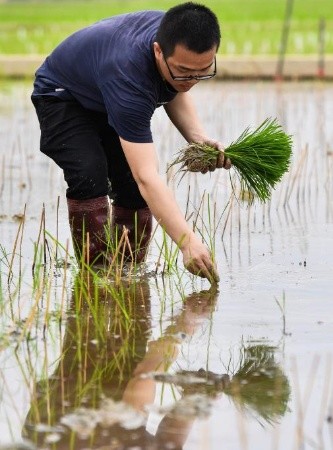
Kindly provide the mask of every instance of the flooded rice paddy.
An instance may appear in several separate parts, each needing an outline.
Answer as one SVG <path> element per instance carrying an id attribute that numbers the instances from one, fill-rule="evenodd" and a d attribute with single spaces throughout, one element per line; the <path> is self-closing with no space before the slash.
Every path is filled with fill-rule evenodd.
<path id="1" fill-rule="evenodd" d="M 232 194 L 231 185 L 237 183 L 225 170 L 205 175 L 190 174 L 180 182 L 169 174 L 169 183 L 188 219 L 216 254 L 221 280 L 217 289 L 185 272 L 173 246 L 157 227 L 151 246 L 147 264 L 139 272 L 116 276 L 81 274 L 75 264 L 67 219 L 64 182 L 60 170 L 38 151 L 39 129 L 29 98 L 30 85 L 17 82 L 2 85 L 0 92 L 0 310 L 0 449 L 125 449 L 244 450 L 333 449 L 333 85 L 317 83 L 202 83 L 193 91 L 200 114 L 211 136 L 219 138 L 227 145 L 248 126 L 255 127 L 268 117 L 277 117 L 286 132 L 293 135 L 293 161 L 290 169 L 266 205 L 239 200 Z M 161 173 L 165 175 L 167 163 L 183 143 L 162 112 L 158 111 L 152 123 L 159 153 Z"/>

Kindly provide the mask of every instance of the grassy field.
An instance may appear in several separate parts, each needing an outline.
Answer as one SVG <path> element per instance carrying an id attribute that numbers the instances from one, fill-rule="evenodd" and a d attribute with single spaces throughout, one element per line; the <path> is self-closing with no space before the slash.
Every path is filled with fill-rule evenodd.
<path id="1" fill-rule="evenodd" d="M 102 18 L 125 12 L 144 9 L 167 9 L 180 1 L 119 0 L 107 1 L 103 0 L 81 1 L 70 0 L 36 1 L 0 1 L 0 53 L 7 54 L 47 53 L 56 45 L 69 34 L 78 29 Z M 220 52 L 226 54 L 276 54 L 279 50 L 286 4 L 286 0 L 211 0 L 202 2 L 212 8 L 219 18 L 222 27 L 223 41 Z M 318 54 L 318 34 L 319 22 L 321 18 L 325 18 L 325 53 L 333 53 L 333 15 L 332 0 L 294 0 L 293 11 L 287 53 L 304 54 Z"/>

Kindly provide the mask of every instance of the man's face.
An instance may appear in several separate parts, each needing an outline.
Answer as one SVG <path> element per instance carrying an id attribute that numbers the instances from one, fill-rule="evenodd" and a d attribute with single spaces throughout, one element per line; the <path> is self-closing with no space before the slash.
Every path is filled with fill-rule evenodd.
<path id="1" fill-rule="evenodd" d="M 208 76 L 213 74 L 215 69 L 215 63 L 216 47 L 214 47 L 208 51 L 200 54 L 194 52 L 181 45 L 176 46 L 173 54 L 165 58 L 159 45 L 156 41 L 154 44 L 154 51 L 157 65 L 162 77 L 178 92 L 187 92 L 196 84 L 200 81 L 196 79 L 182 80 L 177 80 L 178 77 L 184 78 L 194 76 Z"/>

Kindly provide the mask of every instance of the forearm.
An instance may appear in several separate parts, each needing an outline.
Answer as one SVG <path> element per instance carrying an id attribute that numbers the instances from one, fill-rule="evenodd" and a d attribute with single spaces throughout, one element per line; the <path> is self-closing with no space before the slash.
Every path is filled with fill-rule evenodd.
<path id="1" fill-rule="evenodd" d="M 157 160 L 153 143 L 141 144 L 132 143 L 121 139 L 122 146 L 133 175 L 142 196 L 147 203 L 153 215 L 171 238 L 179 247 L 182 252 L 184 265 L 191 273 L 217 281 L 218 277 L 215 265 L 207 248 L 195 234 L 188 224 L 178 206 L 172 192 L 160 176 L 157 169 Z"/>
<path id="2" fill-rule="evenodd" d="M 150 178 L 149 180 L 139 181 L 138 186 L 143 197 L 146 201 L 153 215 L 166 232 L 171 238 L 181 249 L 192 239 L 197 239 L 184 217 L 171 191 L 159 176 L 155 176 L 154 178 Z"/>
<path id="3" fill-rule="evenodd" d="M 165 109 L 170 119 L 188 143 L 189 142 L 202 142 L 206 140 L 207 136 L 205 130 L 202 125 L 196 110 L 193 99 L 189 93 L 179 93 L 173 101 L 166 105 Z"/>

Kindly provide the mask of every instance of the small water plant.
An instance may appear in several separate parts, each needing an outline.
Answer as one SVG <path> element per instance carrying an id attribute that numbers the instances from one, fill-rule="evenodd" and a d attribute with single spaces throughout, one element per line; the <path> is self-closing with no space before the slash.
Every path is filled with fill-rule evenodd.
<path id="1" fill-rule="evenodd" d="M 268 118 L 252 132 L 249 128 L 245 129 L 238 139 L 233 142 L 224 150 L 225 156 L 229 158 L 235 171 L 240 181 L 242 192 L 248 192 L 249 198 L 258 198 L 262 203 L 270 198 L 272 190 L 281 179 L 283 175 L 289 168 L 292 151 L 292 137 L 284 132 L 281 126 L 276 119 Z M 169 166 L 168 170 L 173 166 L 177 164 L 181 164 L 176 173 L 192 171 L 195 172 L 205 172 L 215 167 L 220 150 L 207 144 L 191 143 L 180 150 Z"/>

